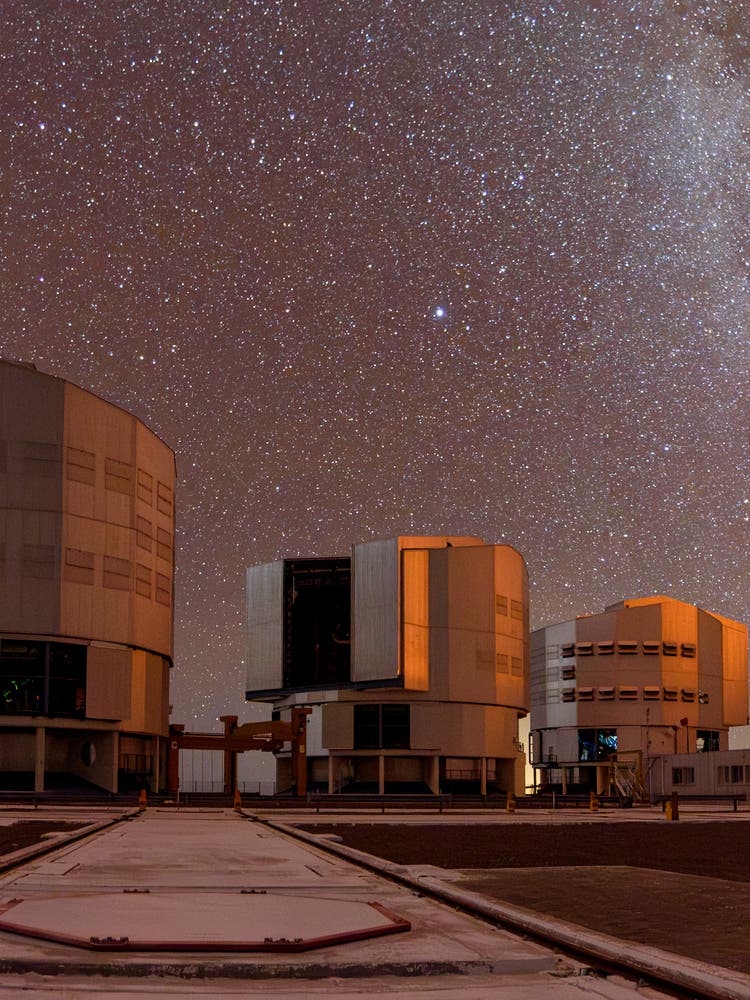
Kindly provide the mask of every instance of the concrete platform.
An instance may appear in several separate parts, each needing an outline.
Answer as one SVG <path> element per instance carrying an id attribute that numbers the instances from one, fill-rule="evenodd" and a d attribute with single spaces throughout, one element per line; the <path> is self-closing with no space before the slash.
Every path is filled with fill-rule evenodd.
<path id="1" fill-rule="evenodd" d="M 7 907 L 4 918 L 12 922 L 23 916 L 37 930 L 41 914 L 67 937 L 48 941 L 0 930 L 0 974 L 33 972 L 42 975 L 154 976 L 208 978 L 223 976 L 274 980 L 428 976 L 433 975 L 510 976 L 546 974 L 555 971 L 559 961 L 550 949 L 530 943 L 358 868 L 346 861 L 230 811 L 184 811 L 149 809 L 140 816 L 120 822 L 78 844 L 70 844 L 0 876 L 0 906 Z M 315 951 L 291 955 L 277 952 L 241 954 L 228 947 L 218 951 L 205 945 L 209 937 L 217 946 L 238 938 L 237 925 L 248 920 L 242 939 L 264 936 L 297 937 L 298 928 L 321 939 L 347 928 L 356 932 L 399 922 L 409 923 L 411 931 L 343 943 L 321 941 Z M 168 903 L 169 920 L 191 938 L 186 951 L 176 948 L 155 953 L 148 948 L 124 951 L 114 941 L 94 952 L 79 948 L 71 939 L 129 937 L 134 926 L 137 941 L 168 939 L 166 912 L 159 907 Z"/>

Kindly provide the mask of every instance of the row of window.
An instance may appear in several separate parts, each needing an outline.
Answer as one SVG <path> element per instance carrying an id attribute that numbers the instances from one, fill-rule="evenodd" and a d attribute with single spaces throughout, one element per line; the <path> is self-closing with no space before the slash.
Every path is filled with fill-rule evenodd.
<path id="1" fill-rule="evenodd" d="M 155 479 L 150 473 L 129 463 L 106 457 L 104 461 L 105 488 L 130 496 L 136 496 L 141 502 L 156 507 L 159 512 L 171 518 L 173 511 L 173 492 L 170 486 Z M 24 474 L 48 479 L 57 475 L 61 459 L 61 449 L 58 444 L 45 442 L 24 442 L 21 456 Z M 94 486 L 96 481 L 97 459 L 96 453 L 68 446 L 65 450 L 65 475 L 68 480 Z M 0 472 L 7 472 L 7 442 L 0 442 Z"/>
<path id="2" fill-rule="evenodd" d="M 124 591 L 134 590 L 137 594 L 167 606 L 171 606 L 171 577 L 153 570 L 149 567 L 137 562 L 133 566 L 130 560 L 104 555 L 102 567 L 102 584 L 105 588 Z M 82 550 L 66 548 L 63 576 L 66 581 L 91 585 L 95 585 L 95 554 Z"/>
<path id="3" fill-rule="evenodd" d="M 592 687 L 562 688 L 562 702 L 588 702 L 596 700 L 601 701 L 611 701 L 615 700 L 630 701 L 638 700 L 641 694 L 641 689 L 635 686 L 623 685 L 616 686 L 610 685 L 596 688 Z M 709 700 L 709 694 L 690 688 L 680 688 L 668 686 L 644 686 L 642 690 L 643 701 L 661 701 L 673 702 L 680 701 L 690 703 L 708 704 Z"/>
<path id="4" fill-rule="evenodd" d="M 739 764 L 737 765 L 723 765 L 718 767 L 718 780 L 719 784 L 750 784 L 750 764 Z"/>
<path id="5" fill-rule="evenodd" d="M 696 644 L 691 642 L 653 641 L 608 640 L 600 642 L 586 641 L 562 644 L 560 648 L 560 658 L 567 658 L 588 656 L 633 655 L 643 654 L 648 655 L 681 656 L 687 658 L 695 658 L 697 654 Z"/>
<path id="6" fill-rule="evenodd" d="M 719 785 L 736 784 L 750 784 L 750 764 L 740 764 L 736 765 L 720 765 L 717 770 L 717 780 Z M 695 768 L 686 766 L 672 768 L 672 785 L 687 785 L 695 783 Z"/>

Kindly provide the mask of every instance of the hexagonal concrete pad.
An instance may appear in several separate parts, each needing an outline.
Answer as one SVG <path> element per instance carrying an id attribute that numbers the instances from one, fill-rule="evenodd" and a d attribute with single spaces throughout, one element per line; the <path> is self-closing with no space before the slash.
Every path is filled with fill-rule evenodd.
<path id="1" fill-rule="evenodd" d="M 295 952 L 409 930 L 411 924 L 377 903 L 262 892 L 127 892 L 96 893 L 25 899 L 13 899 L 0 903 L 0 930 L 89 949 L 124 951 L 264 951 Z"/>

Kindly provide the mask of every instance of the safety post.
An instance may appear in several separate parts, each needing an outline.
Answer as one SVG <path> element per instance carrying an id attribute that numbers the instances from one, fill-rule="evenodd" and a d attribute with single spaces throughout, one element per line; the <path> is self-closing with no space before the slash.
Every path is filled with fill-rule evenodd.
<path id="1" fill-rule="evenodd" d="M 138 800 L 138 808 L 139 812 L 145 811 L 147 807 L 147 796 L 145 787 L 140 789 Z"/>
<path id="2" fill-rule="evenodd" d="M 234 795 L 234 811 L 241 812 L 242 808 L 242 804 L 241 799 L 239 788 L 235 786 Z"/>
<path id="3" fill-rule="evenodd" d="M 679 811 L 678 796 L 676 792 L 673 792 L 670 799 L 666 804 L 665 812 L 667 821 L 679 821 Z"/>
<path id="4" fill-rule="evenodd" d="M 513 793 L 509 791 L 507 794 L 506 805 L 506 811 L 509 813 L 515 813 L 516 809 L 516 804 L 515 797 Z"/>
<path id="5" fill-rule="evenodd" d="M 599 810 L 599 805 L 600 805 L 598 797 L 594 791 L 590 791 L 589 806 L 590 811 L 594 812 Z"/>

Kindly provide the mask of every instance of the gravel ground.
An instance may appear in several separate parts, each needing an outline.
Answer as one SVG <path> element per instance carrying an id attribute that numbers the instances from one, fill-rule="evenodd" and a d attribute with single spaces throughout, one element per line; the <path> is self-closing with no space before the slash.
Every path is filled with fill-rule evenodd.
<path id="1" fill-rule="evenodd" d="M 309 826 L 315 833 L 337 833 L 347 845 L 404 865 L 430 864 L 460 873 L 458 885 L 498 899 L 613 935 L 750 974 L 750 822 L 715 822 L 571 824 L 552 826 L 524 823 L 489 826 L 388 825 L 365 823 Z"/>
<path id="2" fill-rule="evenodd" d="M 88 824 L 72 822 L 42 821 L 19 821 L 6 825 L 0 825 L 0 854 L 7 854 L 39 842 L 43 834 L 49 832 L 68 831 L 77 829 Z"/>

